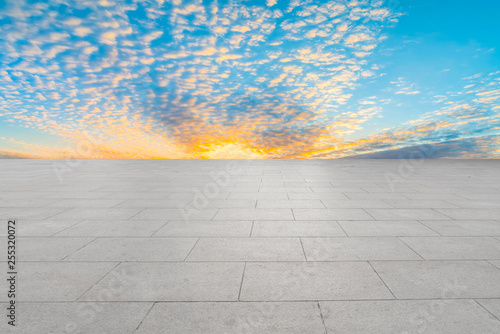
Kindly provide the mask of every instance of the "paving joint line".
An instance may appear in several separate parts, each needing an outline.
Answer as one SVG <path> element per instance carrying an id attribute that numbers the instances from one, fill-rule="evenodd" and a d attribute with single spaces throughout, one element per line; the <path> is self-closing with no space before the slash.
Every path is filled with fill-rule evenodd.
<path id="1" fill-rule="evenodd" d="M 245 262 L 244 267 L 242 274 L 242 278 L 241 278 L 239 291 L 238 295 L 237 302 L 241 302 L 240 297 L 241 297 L 241 293 L 244 280 L 245 273 L 246 269 L 247 262 Z"/>
<path id="2" fill-rule="evenodd" d="M 142 325 L 144 321 L 147 317 L 153 308 L 157 303 L 158 302 L 153 302 L 151 306 L 149 308 L 144 317 L 143 317 L 134 331 L 135 334 L 139 329 L 141 325 Z"/>

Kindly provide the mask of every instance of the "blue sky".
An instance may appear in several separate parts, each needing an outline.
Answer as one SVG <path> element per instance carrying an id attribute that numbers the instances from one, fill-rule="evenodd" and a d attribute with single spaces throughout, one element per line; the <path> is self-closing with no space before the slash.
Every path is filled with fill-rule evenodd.
<path id="1" fill-rule="evenodd" d="M 269 0 L 258 1 L 108 0 L 52 0 L 46 1 L 0 0 L 0 157 L 86 158 L 335 158 L 380 152 L 425 144 L 439 145 L 441 158 L 500 158 L 499 124 L 500 72 L 499 38 L 500 25 L 496 18 L 500 5 L 498 1 L 439 1 L 419 0 L 323 1 Z"/>

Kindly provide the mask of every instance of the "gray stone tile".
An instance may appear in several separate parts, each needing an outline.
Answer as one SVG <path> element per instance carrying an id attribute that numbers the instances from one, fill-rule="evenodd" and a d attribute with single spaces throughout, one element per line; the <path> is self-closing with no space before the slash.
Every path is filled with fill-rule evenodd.
<path id="1" fill-rule="evenodd" d="M 248 193 L 258 192 L 261 187 L 259 184 L 248 184 L 247 182 L 247 185 L 241 185 L 230 187 L 227 188 L 227 191 L 230 192 L 250 192 Z"/>
<path id="2" fill-rule="evenodd" d="M 158 192 L 136 191 L 137 192 L 131 191 L 129 192 L 114 192 L 105 196 L 104 199 L 121 199 L 126 200 L 137 199 L 141 200 L 150 199 L 163 199 L 167 197 L 167 196 L 171 194 L 171 192 L 163 192 L 165 193 Z"/>
<path id="3" fill-rule="evenodd" d="M 387 260 L 420 260 L 421 258 L 396 237 L 335 237 L 333 238 L 302 238 L 302 242 L 306 256 L 307 261 L 332 261 Z"/>
<path id="4" fill-rule="evenodd" d="M 362 209 L 293 209 L 293 213 L 296 220 L 369 220 L 373 218 Z"/>
<path id="5" fill-rule="evenodd" d="M 174 199 L 130 199 L 123 201 L 118 205 L 115 206 L 118 208 L 172 208 L 176 209 L 184 206 L 188 204 L 190 200 Z"/>
<path id="6" fill-rule="evenodd" d="M 348 196 L 347 198 L 343 193 L 338 192 L 324 193 L 309 193 L 301 192 L 303 193 L 295 192 L 289 192 L 287 197 L 291 200 L 295 200 L 316 199 L 341 200 L 348 200 Z"/>
<path id="7" fill-rule="evenodd" d="M 78 298 L 111 270 L 115 267 L 117 263 L 106 262 L 94 263 L 44 262 L 22 262 L 17 265 L 19 276 L 17 289 L 19 293 L 17 296 L 17 301 L 38 301 L 42 302 L 53 301 L 74 301 Z M 5 301 L 8 294 L 2 294 L 0 300 Z M 6 281 L 0 285 L 7 291 Z"/>
<path id="8" fill-rule="evenodd" d="M 425 259 L 430 260 L 473 260 L 496 259 L 500 259 L 500 241 L 489 237 L 404 237 L 400 239 Z"/>
<path id="9" fill-rule="evenodd" d="M 111 192 L 84 191 L 58 191 L 54 192 L 43 192 L 36 196 L 39 198 L 43 198 L 66 199 L 86 199 L 84 198 L 93 199 L 102 198 L 107 196 L 111 194 Z"/>
<path id="10" fill-rule="evenodd" d="M 49 219 L 50 220 L 16 220 L 16 224 L 17 234 L 18 237 L 27 236 L 50 236 L 80 222 L 80 220 L 57 220 L 53 221 Z M 7 228 L 3 229 L 0 229 L 0 236 L 7 236 Z"/>
<path id="11" fill-rule="evenodd" d="M 467 192 L 463 193 L 460 193 L 460 196 L 456 199 L 467 199 L 476 201 L 480 201 L 487 200 L 485 201 L 496 200 L 500 200 L 500 194 L 484 193 L 474 193 Z"/>
<path id="12" fill-rule="evenodd" d="M 55 215 L 49 218 L 52 220 L 66 220 L 70 219 L 89 220 L 121 220 L 128 219 L 135 215 L 139 213 L 143 209 L 139 209 L 133 208 L 134 209 L 122 208 L 76 208 L 68 209 L 66 208 L 64 212 Z"/>
<path id="13" fill-rule="evenodd" d="M 299 238 L 201 238 L 191 252 L 186 261 L 279 261 L 306 261 Z"/>
<path id="14" fill-rule="evenodd" d="M 419 222 L 406 220 L 407 221 L 375 221 L 339 221 L 340 225 L 348 236 L 436 236 L 440 234 L 433 231 Z"/>
<path id="15" fill-rule="evenodd" d="M 252 237 L 279 237 L 322 236 L 345 236 L 345 234 L 336 221 L 254 221 L 252 232 Z"/>
<path id="16" fill-rule="evenodd" d="M 152 303 L 109 303 L 101 302 L 97 303 L 89 302 L 64 302 L 60 303 L 19 303 L 17 306 L 19 316 L 17 325 L 14 330 L 3 321 L 0 324 L 0 332 L 5 333 L 85 333 L 91 334 L 108 333 L 114 333 L 133 334 L 136 329 L 152 306 Z"/>
<path id="17" fill-rule="evenodd" d="M 272 200 L 266 199 L 268 200 L 257 200 L 257 208 L 315 208 L 326 208 L 321 201 L 317 199 L 315 201 L 314 199 L 308 200 L 307 199 L 301 200 Z"/>
<path id="18" fill-rule="evenodd" d="M 406 299 L 481 298 L 500 298 L 500 284 L 492 284 L 492 282 L 500 282 L 500 270 L 485 261 L 373 261 L 372 265 L 383 280 L 398 299 Z"/>
<path id="19" fill-rule="evenodd" d="M 256 192 L 252 193 L 242 192 L 231 192 L 227 198 L 228 199 L 245 199 L 249 200 L 270 199 L 288 199 L 288 197 L 286 193 L 260 193 Z"/>
<path id="20" fill-rule="evenodd" d="M 176 191 L 172 192 L 171 190 L 171 193 L 165 197 L 166 199 L 183 200 L 192 201 L 195 195 L 191 188 L 186 191 L 181 191 L 183 192 Z M 158 192 L 159 194 L 161 193 L 159 192 Z"/>
<path id="21" fill-rule="evenodd" d="M 196 238 L 100 238 L 77 251 L 65 259 L 69 261 L 119 261 L 123 262 L 128 261 L 182 261 L 186 258 L 198 239 Z"/>
<path id="22" fill-rule="evenodd" d="M 145 209 L 131 218 L 129 219 L 133 220 L 187 220 L 185 221 L 194 220 L 211 220 L 217 212 L 217 209 L 197 209 L 188 205 L 183 208 L 171 209 L 149 208 Z"/>
<path id="23" fill-rule="evenodd" d="M 479 303 L 485 308 L 498 319 L 500 319 L 500 299 L 477 299 L 478 304 Z M 500 332 L 500 328 L 495 331 Z"/>
<path id="24" fill-rule="evenodd" d="M 400 209 L 410 208 L 457 208 L 457 206 L 443 200 L 407 200 L 403 199 L 395 200 L 387 199 L 386 202 L 395 208 L 402 208 Z"/>
<path id="25" fill-rule="evenodd" d="M 404 196 L 409 199 L 414 200 L 442 200 L 446 201 L 453 200 L 463 200 L 463 197 L 459 196 L 459 195 L 448 193 L 405 193 Z"/>
<path id="26" fill-rule="evenodd" d="M 422 333 L 445 334 L 494 333 L 500 331 L 500 322 L 489 314 L 472 300 L 395 300 L 391 301 L 342 301 L 320 302 L 322 313 L 327 331 L 333 333 L 364 333 L 368 334 L 391 333 Z"/>
<path id="27" fill-rule="evenodd" d="M 36 198 L 38 198 L 38 193 L 36 193 L 32 191 L 4 191 L 0 192 L 0 199 L 5 200 L 15 199 L 22 200 L 28 200 Z"/>
<path id="28" fill-rule="evenodd" d="M 500 210 L 490 209 L 437 209 L 435 210 L 453 219 L 460 220 L 500 220 Z"/>
<path id="29" fill-rule="evenodd" d="M 106 294 L 107 288 L 115 282 L 110 274 L 100 281 L 82 296 L 81 300 L 92 301 L 100 300 L 113 301 L 237 301 L 244 267 L 245 263 L 217 263 L 122 263 L 112 271 L 122 271 L 126 273 L 126 279 L 120 294 L 110 296 Z"/>
<path id="30" fill-rule="evenodd" d="M 294 220 L 291 209 L 220 209 L 212 220 Z"/>
<path id="31" fill-rule="evenodd" d="M 500 261 L 487 261 L 489 262 L 500 269 Z"/>
<path id="32" fill-rule="evenodd" d="M 56 236 L 81 236 L 104 237 L 132 237 L 151 236 L 163 226 L 167 221 L 147 221 L 143 223 L 136 220 L 91 220 L 89 221 L 84 221 L 62 231 L 56 234 Z"/>
<path id="33" fill-rule="evenodd" d="M 155 236 L 175 236 L 180 237 L 184 236 L 197 237 L 222 237 L 226 236 L 237 237 L 249 237 L 252 230 L 252 221 L 245 221 L 170 221 L 157 232 L 156 231 Z"/>
<path id="34" fill-rule="evenodd" d="M 292 301 L 335 300 L 382 299 L 393 299 L 392 295 L 368 263 L 364 262 L 283 262 L 255 263 L 251 262 L 246 265 L 240 299 L 246 301 Z"/>
<path id="35" fill-rule="evenodd" d="M 305 333 L 318 334 L 324 334 L 324 328 L 317 303 L 311 302 L 302 302 L 284 303 L 280 302 L 270 303 L 244 302 L 231 302 L 217 303 L 210 302 L 206 303 L 156 303 L 135 334 L 158 333 L 238 333 L 299 334 Z"/>
<path id="36" fill-rule="evenodd" d="M 309 187 L 316 193 L 327 193 L 331 192 L 342 193 L 366 193 L 366 191 L 358 187 L 343 187 L 323 186 L 311 186 L 313 187 Z"/>
<path id="37" fill-rule="evenodd" d="M 262 193 L 275 193 L 284 192 L 282 193 L 294 192 L 301 193 L 299 192 L 309 193 L 313 192 L 310 187 L 274 187 L 264 186 L 259 188 L 259 192 Z"/>
<path id="38" fill-rule="evenodd" d="M 322 199 L 323 204 L 328 208 L 392 208 L 392 206 L 386 202 L 382 200 L 346 200 L 326 199 Z"/>
<path id="39" fill-rule="evenodd" d="M 371 187 L 363 186 L 362 189 L 370 193 L 395 193 L 393 192 L 400 193 L 417 193 L 417 190 L 413 189 L 414 188 L 402 187 L 395 187 L 391 189 L 391 187 Z"/>
<path id="40" fill-rule="evenodd" d="M 46 237 L 18 237 L 16 241 L 17 251 L 16 249 L 17 261 L 59 261 L 70 254 L 94 240 L 94 238 L 68 238 Z M 0 241 L 0 245 L 1 249 L 7 249 L 7 239 L 2 238 Z"/>
<path id="41" fill-rule="evenodd" d="M 116 206 L 125 201 L 122 199 L 110 199 L 101 198 L 97 199 L 64 199 L 48 205 L 45 207 L 64 208 L 110 208 Z"/>
<path id="42" fill-rule="evenodd" d="M 0 219 L 5 219 L 28 220 L 41 220 L 49 218 L 59 214 L 68 210 L 68 208 L 31 208 L 28 210 L 25 208 L 10 208 L 0 207 Z M 69 219 L 76 218 L 73 217 Z"/>
<path id="43" fill-rule="evenodd" d="M 448 221 L 426 221 L 422 223 L 437 232 L 445 236 L 500 236 L 500 223 L 495 221 L 463 221 L 452 220 Z"/>
<path id="44" fill-rule="evenodd" d="M 257 200 L 239 199 L 214 199 L 212 200 L 208 200 L 205 202 L 194 202 L 189 204 L 195 207 L 195 203 L 203 204 L 203 207 L 210 208 L 255 208 Z"/>
<path id="45" fill-rule="evenodd" d="M 431 209 L 366 209 L 366 213 L 367 212 L 377 220 L 449 220 L 449 217 Z"/>
<path id="46" fill-rule="evenodd" d="M 407 198 L 404 194 L 396 193 L 370 193 L 364 192 L 366 193 L 358 192 L 345 192 L 347 193 L 343 193 L 349 198 L 347 199 L 356 200 L 376 200 L 397 199 L 407 199 Z"/>
<path id="47" fill-rule="evenodd" d="M 451 199 L 453 200 L 449 200 L 449 202 L 457 206 L 462 208 L 481 209 L 495 209 L 499 210 L 500 208 L 500 201 L 496 200 L 485 200 L 487 199 L 479 200 L 468 200 L 462 199 L 464 200 Z"/>
<path id="48" fill-rule="evenodd" d="M 31 208 L 42 207 L 50 204 L 59 201 L 58 199 L 51 199 L 29 198 L 14 198 L 10 199 L 9 198 L 5 199 L 1 199 L 1 206 L 4 208 Z"/>

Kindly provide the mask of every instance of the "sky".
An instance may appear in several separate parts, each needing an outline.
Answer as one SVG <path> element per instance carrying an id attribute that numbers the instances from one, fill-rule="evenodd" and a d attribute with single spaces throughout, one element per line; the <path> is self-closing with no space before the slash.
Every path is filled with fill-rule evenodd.
<path id="1" fill-rule="evenodd" d="M 433 158 L 500 158 L 500 22 L 497 18 L 500 2 L 495 0 L 335 0 L 331 1 L 286 0 L 0 0 L 0 158 L 139 158 L 156 159 L 293 158 L 398 157 L 399 152 L 419 151 L 423 147 L 435 147 Z"/>

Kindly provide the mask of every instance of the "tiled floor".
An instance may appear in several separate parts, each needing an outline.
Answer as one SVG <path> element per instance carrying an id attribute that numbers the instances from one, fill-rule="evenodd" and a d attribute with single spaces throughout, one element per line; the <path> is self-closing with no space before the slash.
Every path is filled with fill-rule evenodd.
<path id="1" fill-rule="evenodd" d="M 410 161 L 388 160 L 188 160 L 184 161 L 108 160 L 62 161 L 40 160 L 0 160 L 0 219 L 4 222 L 0 231 L 0 248 L 3 252 L 3 276 L 7 274 L 7 219 L 15 219 L 17 223 L 17 328 L 6 325 L 8 281 L 1 279 L 0 304 L 3 311 L 0 333 L 215 333 L 500 333 L 500 160 L 432 160 Z"/>

